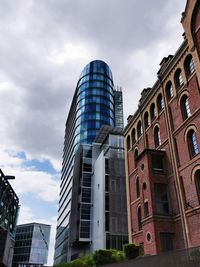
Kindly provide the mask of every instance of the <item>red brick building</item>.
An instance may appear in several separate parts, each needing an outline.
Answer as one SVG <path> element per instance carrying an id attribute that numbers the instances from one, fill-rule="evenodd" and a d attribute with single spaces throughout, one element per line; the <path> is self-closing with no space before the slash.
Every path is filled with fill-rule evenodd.
<path id="1" fill-rule="evenodd" d="M 138 109 L 134 115 L 128 117 L 128 124 L 124 131 L 126 146 L 126 174 L 128 198 L 129 240 L 136 244 L 144 244 L 144 254 L 155 254 L 169 250 L 200 246 L 200 123 L 200 0 L 188 0 L 181 21 L 185 32 L 183 42 L 174 56 L 170 55 L 161 61 L 157 80 L 152 88 L 147 88 L 142 91 Z"/>

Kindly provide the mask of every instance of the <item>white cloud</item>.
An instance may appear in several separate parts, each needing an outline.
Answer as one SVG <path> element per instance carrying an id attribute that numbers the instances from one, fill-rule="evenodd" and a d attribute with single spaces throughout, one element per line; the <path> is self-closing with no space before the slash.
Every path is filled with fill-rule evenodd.
<path id="1" fill-rule="evenodd" d="M 0 166 L 5 174 L 11 174 L 15 176 L 15 180 L 10 181 L 17 195 L 26 194 L 30 194 L 34 197 L 48 202 L 54 202 L 58 200 L 59 192 L 59 179 L 58 175 L 53 175 L 47 172 L 43 171 L 38 171 L 34 166 L 28 167 L 24 167 L 25 162 L 26 164 L 26 159 L 16 157 L 17 153 L 16 151 L 6 151 L 0 150 L 0 156 L 1 160 L 0 162 Z"/>

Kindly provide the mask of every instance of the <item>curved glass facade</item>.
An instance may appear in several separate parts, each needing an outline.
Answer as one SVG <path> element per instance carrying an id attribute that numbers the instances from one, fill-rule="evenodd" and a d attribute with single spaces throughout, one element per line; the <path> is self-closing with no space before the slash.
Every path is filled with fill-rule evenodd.
<path id="1" fill-rule="evenodd" d="M 75 146 L 77 147 L 79 144 L 84 143 L 89 144 L 93 141 L 102 125 L 109 125 L 114 126 L 115 122 L 114 111 L 114 95 L 112 73 L 108 66 L 105 62 L 99 60 L 95 60 L 86 65 L 82 72 L 79 80 L 77 86 L 77 102 L 76 113 L 75 136 Z"/>
<path id="2" fill-rule="evenodd" d="M 114 90 L 113 80 L 111 70 L 105 62 L 99 60 L 95 60 L 86 65 L 81 74 L 78 81 L 66 123 L 65 130 L 65 137 L 63 154 L 62 171 L 60 191 L 60 195 L 58 215 L 54 262 L 56 264 L 70 259 L 72 250 L 71 248 L 70 239 L 74 230 L 77 226 L 72 223 L 74 216 L 74 211 L 78 209 L 73 207 L 73 202 L 78 192 L 75 193 L 74 189 L 79 182 L 77 184 L 74 163 L 79 150 L 77 150 L 80 144 L 84 144 L 84 147 L 88 145 L 90 147 L 102 125 L 116 126 L 118 119 L 115 115 L 123 117 L 118 111 L 118 107 L 121 103 L 116 97 L 116 90 Z M 85 189 L 83 184 L 83 188 L 79 189 L 79 194 L 83 195 L 84 203 L 80 208 L 84 210 L 90 206 L 90 203 L 85 204 L 85 195 L 89 188 Z M 86 163 L 83 158 L 83 162 L 88 168 L 88 158 Z M 88 218 L 86 223 L 84 220 L 83 224 L 87 224 L 91 221 Z M 92 175 L 87 173 L 86 179 Z M 84 230 L 87 226 L 83 226 Z"/>

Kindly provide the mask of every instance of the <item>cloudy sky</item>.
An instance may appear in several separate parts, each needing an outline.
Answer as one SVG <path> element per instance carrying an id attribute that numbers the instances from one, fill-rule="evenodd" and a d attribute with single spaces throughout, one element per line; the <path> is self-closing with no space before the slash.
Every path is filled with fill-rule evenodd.
<path id="1" fill-rule="evenodd" d="M 80 72 L 87 63 L 95 59 L 101 59 L 108 63 L 113 73 L 115 84 L 123 87 L 125 119 L 136 110 L 141 90 L 154 84 L 161 59 L 169 54 L 174 54 L 181 43 L 183 30 L 180 23 L 181 15 L 185 7 L 186 0 L 139 0 L 14 0 L 0 0 L 0 141 L 0 166 L 5 174 L 15 175 L 16 179 L 11 183 L 20 199 L 20 210 L 19 223 L 24 223 L 36 221 L 51 224 L 52 230 L 49 258 L 48 264 L 52 264 L 59 185 L 65 121 Z"/>

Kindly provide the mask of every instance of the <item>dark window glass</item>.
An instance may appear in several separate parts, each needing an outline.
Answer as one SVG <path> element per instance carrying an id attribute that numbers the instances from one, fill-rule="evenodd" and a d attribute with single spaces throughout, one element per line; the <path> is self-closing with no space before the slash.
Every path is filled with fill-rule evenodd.
<path id="1" fill-rule="evenodd" d="M 173 87 L 171 81 L 169 81 L 166 86 L 166 95 L 168 100 L 170 100 L 174 95 Z"/>
<path id="2" fill-rule="evenodd" d="M 105 215 L 105 230 L 108 231 L 109 231 L 109 212 L 106 212 Z"/>
<path id="3" fill-rule="evenodd" d="M 139 198 L 140 194 L 140 190 L 139 181 L 139 177 L 136 177 L 135 188 L 136 186 L 136 197 Z"/>
<path id="4" fill-rule="evenodd" d="M 81 219 L 91 220 L 90 219 L 90 205 L 88 205 L 82 204 L 81 207 Z"/>
<path id="5" fill-rule="evenodd" d="M 149 116 L 148 112 L 145 112 L 144 116 L 144 120 L 145 130 L 149 125 Z"/>
<path id="6" fill-rule="evenodd" d="M 180 103 L 181 107 L 181 109 L 183 120 L 184 120 L 191 116 L 191 113 L 189 103 L 188 97 L 189 96 L 186 95 L 182 96 Z"/>
<path id="7" fill-rule="evenodd" d="M 148 202 L 147 200 L 144 204 L 144 215 L 146 218 L 149 214 L 149 211 Z"/>
<path id="8" fill-rule="evenodd" d="M 142 125 L 140 120 L 137 125 L 137 137 L 139 138 L 142 134 Z"/>
<path id="9" fill-rule="evenodd" d="M 109 183 L 109 179 L 110 181 L 109 176 L 110 175 L 105 175 L 105 190 L 108 191 L 109 191 L 109 186 L 110 188 Z"/>
<path id="10" fill-rule="evenodd" d="M 127 150 L 130 150 L 131 146 L 130 137 L 129 134 L 126 141 L 127 145 Z"/>
<path id="11" fill-rule="evenodd" d="M 134 127 L 131 134 L 132 139 L 132 143 L 133 145 L 136 141 L 136 132 Z"/>
<path id="12" fill-rule="evenodd" d="M 90 159 L 86 159 L 85 157 L 83 164 L 83 171 L 86 172 L 92 172 L 92 167 L 91 160 Z"/>
<path id="13" fill-rule="evenodd" d="M 196 186 L 197 194 L 199 201 L 200 204 L 200 170 L 198 170 L 195 174 L 195 180 Z"/>
<path id="14" fill-rule="evenodd" d="M 90 203 L 91 201 L 91 189 L 89 188 L 82 188 L 82 199 L 81 197 L 82 202 Z"/>
<path id="15" fill-rule="evenodd" d="M 136 165 L 137 167 L 137 163 L 138 153 L 138 149 L 135 149 L 134 154 L 135 167 Z"/>
<path id="16" fill-rule="evenodd" d="M 109 159 L 107 157 L 105 160 L 105 173 L 108 174 L 109 174 Z"/>
<path id="17" fill-rule="evenodd" d="M 169 233 L 160 233 L 161 247 L 162 252 L 172 251 L 174 249 L 173 244 L 173 235 L 175 234 Z"/>
<path id="18" fill-rule="evenodd" d="M 150 108 L 150 112 L 151 122 L 153 122 L 153 121 L 156 117 L 156 112 L 155 105 L 156 104 L 152 103 Z"/>
<path id="19" fill-rule="evenodd" d="M 157 125 L 154 129 L 154 138 L 155 148 L 156 148 L 161 145 L 160 130 L 158 126 Z"/>
<path id="20" fill-rule="evenodd" d="M 186 58 L 184 66 L 185 66 L 185 71 L 188 78 L 195 70 L 195 67 L 194 62 L 192 56 L 193 55 L 188 55 Z"/>
<path id="21" fill-rule="evenodd" d="M 159 172 L 163 173 L 164 171 L 163 156 L 159 155 L 151 155 L 152 165 L 153 171 L 155 172 Z"/>
<path id="22" fill-rule="evenodd" d="M 175 79 L 176 90 L 177 89 L 179 89 L 183 84 L 183 79 L 182 74 L 180 69 L 178 69 L 175 73 L 174 79 Z"/>
<path id="23" fill-rule="evenodd" d="M 138 216 L 138 229 L 141 230 L 142 228 L 142 221 L 141 212 L 141 208 L 139 205 L 137 214 Z"/>
<path id="24" fill-rule="evenodd" d="M 109 200 L 109 194 L 106 193 L 105 198 L 105 210 L 108 211 L 109 211 L 109 205 L 110 207 L 109 203 L 110 205 Z"/>
<path id="25" fill-rule="evenodd" d="M 158 112 L 159 112 L 164 108 L 164 104 L 162 94 L 159 94 L 157 98 L 157 104 Z"/>
<path id="26" fill-rule="evenodd" d="M 190 155 L 191 158 L 197 155 L 199 152 L 197 140 L 196 134 L 194 130 L 192 129 L 188 132 L 187 137 L 188 147 Z"/>
<path id="27" fill-rule="evenodd" d="M 154 184 L 154 189 L 156 209 L 156 213 L 159 214 L 165 215 L 169 214 L 169 206 L 168 202 L 167 185 L 165 184 Z"/>

